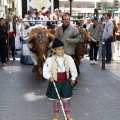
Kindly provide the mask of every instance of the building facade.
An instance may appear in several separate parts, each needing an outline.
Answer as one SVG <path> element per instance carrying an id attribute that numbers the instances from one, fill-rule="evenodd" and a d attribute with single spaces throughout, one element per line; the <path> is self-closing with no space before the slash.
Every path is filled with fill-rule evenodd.
<path id="1" fill-rule="evenodd" d="M 77 16 L 79 12 L 80 15 L 80 13 L 84 13 L 86 15 L 90 13 L 94 13 L 94 8 L 97 8 L 97 4 L 100 3 L 102 3 L 102 9 L 98 12 L 103 13 L 108 11 L 104 10 L 108 7 L 113 7 L 114 5 L 114 0 L 73 0 L 72 3 L 72 16 Z M 59 7 L 62 12 L 70 12 L 70 4 L 69 0 L 59 0 Z M 115 11 L 115 13 L 120 13 L 120 8 L 119 10 L 120 5 L 118 5 L 118 11 Z"/>
<path id="2" fill-rule="evenodd" d="M 16 15 L 20 17 L 22 17 L 22 0 L 0 0 L 0 17 L 6 17 L 7 14 Z"/>

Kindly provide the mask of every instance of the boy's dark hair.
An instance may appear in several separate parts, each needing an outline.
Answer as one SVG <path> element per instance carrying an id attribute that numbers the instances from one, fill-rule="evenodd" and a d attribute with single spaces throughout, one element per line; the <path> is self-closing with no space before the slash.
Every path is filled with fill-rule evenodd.
<path id="1" fill-rule="evenodd" d="M 3 20 L 4 20 L 3 16 L 1 19 L 0 17 L 0 21 Z"/>
<path id="2" fill-rule="evenodd" d="M 41 9 L 43 9 L 41 10 L 45 9 L 44 5 Z"/>
<path id="3" fill-rule="evenodd" d="M 68 16 L 70 20 L 70 16 L 66 14 L 65 13 L 62 17 L 62 21 L 63 20 L 65 19 L 63 18 Z"/>
<path id="4" fill-rule="evenodd" d="M 98 18 L 96 17 L 94 17 L 93 21 L 96 20 L 98 21 Z"/>
<path id="5" fill-rule="evenodd" d="M 31 14 L 33 12 L 29 10 L 28 13 L 29 14 Z"/>
<path id="6" fill-rule="evenodd" d="M 110 13 L 106 13 L 106 15 L 110 18 L 111 18 L 111 14 Z"/>
<path id="7" fill-rule="evenodd" d="M 35 15 L 39 15 L 39 12 L 35 12 Z"/>

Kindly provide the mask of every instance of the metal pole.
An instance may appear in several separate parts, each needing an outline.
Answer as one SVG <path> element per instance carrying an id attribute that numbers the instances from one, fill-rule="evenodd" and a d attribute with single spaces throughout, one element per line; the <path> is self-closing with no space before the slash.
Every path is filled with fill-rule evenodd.
<path id="1" fill-rule="evenodd" d="M 97 4 L 96 0 L 94 2 L 95 6 L 94 6 L 96 10 L 97 8 Z"/>
<path id="2" fill-rule="evenodd" d="M 72 8 L 72 4 L 71 0 L 70 1 L 70 17 L 72 14 L 72 9 L 71 6 Z"/>
<path id="3" fill-rule="evenodd" d="M 72 16 L 72 1 L 74 0 L 69 0 L 70 4 L 70 16 Z"/>
<path id="4" fill-rule="evenodd" d="M 10 55 L 9 50 L 9 34 L 8 32 L 8 37 L 7 44 L 8 52 L 7 50 L 8 54 L 8 63 L 10 66 L 10 57 L 9 53 Z"/>
<path id="5" fill-rule="evenodd" d="M 102 41 L 102 70 L 105 70 L 105 41 Z"/>

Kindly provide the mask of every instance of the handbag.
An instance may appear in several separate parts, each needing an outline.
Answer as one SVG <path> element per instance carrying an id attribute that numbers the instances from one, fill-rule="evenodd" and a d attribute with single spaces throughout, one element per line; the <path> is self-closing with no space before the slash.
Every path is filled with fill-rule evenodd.
<path id="1" fill-rule="evenodd" d="M 116 41 L 120 41 L 120 35 L 117 35 L 116 37 Z"/>
<path id="2" fill-rule="evenodd" d="M 115 42 L 115 36 L 110 36 L 111 42 Z"/>

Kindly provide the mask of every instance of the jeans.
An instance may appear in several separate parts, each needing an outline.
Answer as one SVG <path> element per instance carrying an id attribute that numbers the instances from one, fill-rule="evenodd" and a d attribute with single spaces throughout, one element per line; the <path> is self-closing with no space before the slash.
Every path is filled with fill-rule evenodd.
<path id="1" fill-rule="evenodd" d="M 111 39 L 109 38 L 105 41 L 106 49 L 106 60 L 111 61 L 112 54 L 111 45 Z"/>
<path id="2" fill-rule="evenodd" d="M 91 41 L 90 46 L 90 60 L 93 60 L 93 58 L 96 62 L 97 58 L 98 48 L 98 42 L 96 43 Z"/>
<path id="3" fill-rule="evenodd" d="M 0 53 L 2 64 L 5 63 L 6 63 L 6 43 L 5 42 L 1 42 L 0 40 Z"/>

